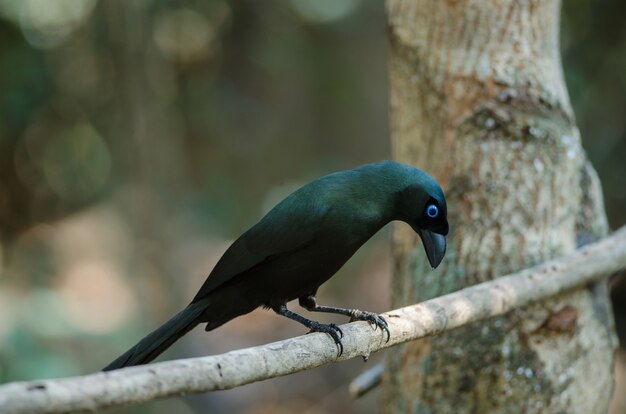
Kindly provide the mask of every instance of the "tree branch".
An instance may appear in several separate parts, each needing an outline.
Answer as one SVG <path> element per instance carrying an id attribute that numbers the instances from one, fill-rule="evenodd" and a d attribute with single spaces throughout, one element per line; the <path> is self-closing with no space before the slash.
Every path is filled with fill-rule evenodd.
<path id="1" fill-rule="evenodd" d="M 418 304 L 391 311 L 385 314 L 391 333 L 389 343 L 380 330 L 374 331 L 365 321 L 343 325 L 344 354 L 337 358 L 337 348 L 327 334 L 317 333 L 293 338 L 261 346 L 234 351 L 220 355 L 171 361 L 71 378 L 12 383 L 0 386 L 0 407 L 3 413 L 57 413 L 80 410 L 92 410 L 143 402 L 163 397 L 227 389 L 257 381 L 285 375 L 331 363 L 369 354 L 388 347 L 447 331 L 470 323 L 492 317 L 600 279 L 626 267 L 626 226 L 611 236 L 578 250 L 572 254 L 523 271 Z"/>

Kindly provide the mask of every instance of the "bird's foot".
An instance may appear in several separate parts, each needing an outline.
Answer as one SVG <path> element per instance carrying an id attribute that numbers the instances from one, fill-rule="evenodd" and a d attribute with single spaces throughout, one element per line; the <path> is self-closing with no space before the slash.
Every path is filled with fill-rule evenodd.
<path id="1" fill-rule="evenodd" d="M 343 333 L 341 329 L 335 324 L 323 324 L 318 322 L 314 322 L 310 325 L 310 329 L 309 333 L 314 332 L 320 332 L 327 333 L 333 339 L 335 343 L 339 348 L 340 352 L 339 353 L 340 357 L 343 353 L 343 345 L 340 338 L 343 338 Z"/>
<path id="2" fill-rule="evenodd" d="M 390 338 L 390 332 L 386 320 L 381 316 L 375 313 L 371 312 L 358 310 L 354 309 L 350 314 L 350 323 L 357 320 L 366 321 L 374 325 L 374 330 L 379 328 L 387 334 L 387 338 L 386 342 L 388 342 Z"/>

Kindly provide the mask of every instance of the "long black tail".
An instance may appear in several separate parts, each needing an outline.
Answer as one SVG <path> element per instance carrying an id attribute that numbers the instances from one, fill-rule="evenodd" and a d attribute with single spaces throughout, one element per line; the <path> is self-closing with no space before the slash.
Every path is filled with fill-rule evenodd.
<path id="1" fill-rule="evenodd" d="M 107 371 L 130 366 L 145 364 L 151 361 L 167 349 L 176 341 L 196 326 L 199 322 L 199 318 L 207 307 L 207 303 L 202 300 L 191 304 L 174 316 L 164 324 L 146 336 L 134 346 L 104 368 L 103 371 Z"/>

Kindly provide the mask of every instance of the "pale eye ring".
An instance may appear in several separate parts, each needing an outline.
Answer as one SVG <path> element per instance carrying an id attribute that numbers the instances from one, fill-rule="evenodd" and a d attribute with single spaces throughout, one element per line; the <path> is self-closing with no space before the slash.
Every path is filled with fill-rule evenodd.
<path id="1" fill-rule="evenodd" d="M 431 204 L 427 207 L 426 212 L 427 216 L 430 218 L 436 218 L 439 214 L 439 210 L 437 206 L 433 204 Z"/>

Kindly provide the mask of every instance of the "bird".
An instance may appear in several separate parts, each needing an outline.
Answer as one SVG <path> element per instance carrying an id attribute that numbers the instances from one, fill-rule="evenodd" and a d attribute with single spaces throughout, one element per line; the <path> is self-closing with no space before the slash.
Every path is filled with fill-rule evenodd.
<path id="1" fill-rule="evenodd" d="M 104 368 L 105 371 L 149 363 L 181 337 L 200 324 L 206 323 L 205 331 L 210 331 L 237 317 L 263 307 L 300 323 L 313 332 L 325 332 L 332 338 L 341 356 L 343 331 L 336 325 L 321 323 L 307 318 L 288 309 L 286 303 L 298 299 L 300 306 L 311 312 L 324 312 L 349 316 L 351 321 L 364 320 L 385 332 L 389 341 L 390 334 L 386 320 L 376 313 L 354 309 L 318 305 L 316 298 L 318 288 L 338 271 L 361 246 L 391 220 L 405 222 L 420 236 L 429 263 L 434 269 L 441 263 L 446 251 L 446 236 L 449 230 L 446 201 L 443 191 L 434 178 L 417 168 L 394 161 L 380 161 L 328 174 L 301 187 L 272 208 L 260 221 L 245 232 L 231 244 L 217 263 L 189 305 Z"/>

